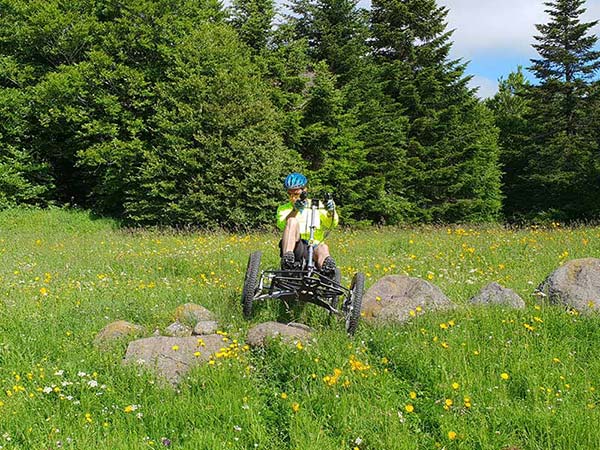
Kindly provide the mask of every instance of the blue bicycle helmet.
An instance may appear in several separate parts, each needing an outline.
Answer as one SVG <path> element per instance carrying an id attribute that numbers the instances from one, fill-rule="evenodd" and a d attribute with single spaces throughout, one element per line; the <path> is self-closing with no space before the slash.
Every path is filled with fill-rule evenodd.
<path id="1" fill-rule="evenodd" d="M 301 188 L 305 187 L 307 184 L 307 178 L 302 174 L 294 172 L 288 175 L 285 179 L 284 184 L 284 188 L 287 190 Z"/>

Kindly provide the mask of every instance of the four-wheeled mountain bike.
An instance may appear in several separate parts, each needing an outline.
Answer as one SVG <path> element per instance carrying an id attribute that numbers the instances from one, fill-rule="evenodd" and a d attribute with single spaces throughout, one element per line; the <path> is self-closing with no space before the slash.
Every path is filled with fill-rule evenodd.
<path id="1" fill-rule="evenodd" d="M 310 202 L 311 212 L 309 226 L 310 233 L 307 256 L 296 262 L 299 267 L 294 269 L 278 269 L 260 270 L 262 252 L 256 251 L 250 254 L 245 276 L 242 294 L 243 317 L 250 318 L 253 310 L 254 302 L 270 299 L 280 299 L 286 302 L 305 302 L 314 304 L 324 308 L 334 315 L 342 316 L 345 320 L 346 331 L 350 336 L 355 333 L 360 319 L 362 298 L 364 293 L 365 277 L 361 272 L 355 273 L 349 288 L 342 286 L 340 269 L 336 268 L 334 277 L 330 278 L 317 268 L 314 259 L 314 253 L 316 246 L 314 238 L 320 201 L 314 198 Z"/>

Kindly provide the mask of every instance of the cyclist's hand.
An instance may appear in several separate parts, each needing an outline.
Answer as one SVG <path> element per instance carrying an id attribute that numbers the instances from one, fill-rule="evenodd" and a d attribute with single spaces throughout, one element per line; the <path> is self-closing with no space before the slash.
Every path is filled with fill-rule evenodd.
<path id="1" fill-rule="evenodd" d="M 333 199 L 328 199 L 326 203 L 326 208 L 328 212 L 332 213 L 335 209 L 335 203 Z"/>
<path id="2" fill-rule="evenodd" d="M 294 208 L 299 212 L 302 213 L 302 212 L 307 205 L 307 204 L 306 200 L 305 200 L 297 199 L 294 204 Z"/>

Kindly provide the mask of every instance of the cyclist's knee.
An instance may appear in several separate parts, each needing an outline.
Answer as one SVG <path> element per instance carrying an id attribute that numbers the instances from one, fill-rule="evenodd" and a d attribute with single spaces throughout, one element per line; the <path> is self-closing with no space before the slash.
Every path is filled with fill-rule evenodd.
<path id="1" fill-rule="evenodd" d="M 329 254 L 329 248 L 327 244 L 323 243 L 319 244 L 316 250 L 319 255 L 323 255 L 328 256 Z"/>

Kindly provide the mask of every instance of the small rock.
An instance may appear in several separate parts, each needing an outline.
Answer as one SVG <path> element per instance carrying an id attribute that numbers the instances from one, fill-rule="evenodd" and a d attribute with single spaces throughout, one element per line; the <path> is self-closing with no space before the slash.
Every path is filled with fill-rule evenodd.
<path id="1" fill-rule="evenodd" d="M 257 325 L 250 329 L 247 336 L 247 342 L 250 347 L 264 347 L 269 339 L 280 337 L 282 341 L 293 345 L 299 341 L 306 343 L 310 338 L 311 334 L 311 329 L 305 326 L 300 327 L 295 324 L 297 326 L 292 326 L 276 322 L 266 322 Z"/>
<path id="2" fill-rule="evenodd" d="M 145 331 L 144 327 L 122 320 L 111 323 L 105 326 L 96 336 L 93 341 L 95 346 L 100 347 L 107 347 L 114 342 L 130 337 L 143 335 Z"/>
<path id="3" fill-rule="evenodd" d="M 470 304 L 497 305 L 502 305 L 520 309 L 525 308 L 525 303 L 523 299 L 511 289 L 506 288 L 495 282 L 492 282 L 483 288 L 480 293 L 470 299 Z"/>
<path id="4" fill-rule="evenodd" d="M 192 329 L 189 327 L 177 321 L 168 326 L 165 330 L 165 333 L 167 336 L 180 337 L 192 336 Z"/>
<path id="5" fill-rule="evenodd" d="M 178 307 L 175 311 L 175 319 L 180 322 L 194 328 L 197 323 L 201 321 L 212 321 L 217 320 L 212 312 L 200 305 L 195 304 L 191 303 L 187 303 Z"/>
<path id="6" fill-rule="evenodd" d="M 203 335 L 214 334 L 218 329 L 218 323 L 215 321 L 200 321 L 195 325 L 193 332 L 194 335 Z"/>

